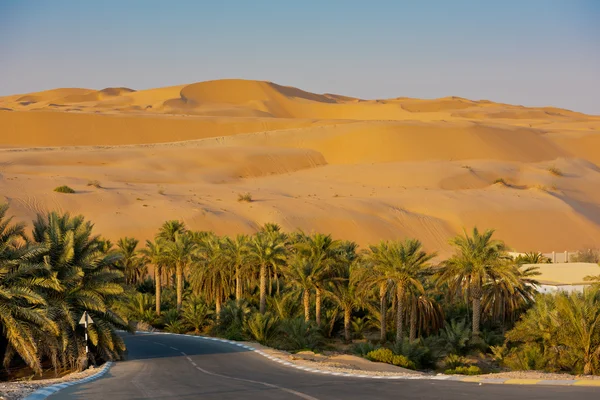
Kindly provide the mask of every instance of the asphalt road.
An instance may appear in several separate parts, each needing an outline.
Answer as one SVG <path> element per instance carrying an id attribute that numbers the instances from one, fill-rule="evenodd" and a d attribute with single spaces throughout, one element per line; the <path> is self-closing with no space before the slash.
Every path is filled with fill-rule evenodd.
<path id="1" fill-rule="evenodd" d="M 149 399 L 283 399 L 288 400 L 301 399 L 310 400 L 349 399 L 440 399 L 448 400 L 483 399 L 487 400 L 508 399 L 546 400 L 557 399 L 600 399 L 599 388 L 540 386 L 519 386 L 419 380 L 400 380 L 396 381 L 339 377 L 306 372 L 281 365 L 242 348 L 221 342 L 201 340 L 192 337 L 152 334 L 129 335 L 125 338 L 128 349 L 127 360 L 117 363 L 101 378 L 89 383 L 71 386 L 51 396 L 50 399 L 118 400 Z"/>

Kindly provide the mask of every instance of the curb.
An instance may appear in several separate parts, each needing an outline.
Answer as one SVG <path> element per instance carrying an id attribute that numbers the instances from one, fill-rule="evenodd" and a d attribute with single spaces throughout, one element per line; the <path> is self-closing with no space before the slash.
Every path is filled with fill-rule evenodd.
<path id="1" fill-rule="evenodd" d="M 65 382 L 60 384 L 56 384 L 44 387 L 37 390 L 25 397 L 23 400 L 38 400 L 45 399 L 49 396 L 67 387 L 72 386 L 77 384 L 86 383 L 97 379 L 104 375 L 108 371 L 112 365 L 112 362 L 108 361 L 104 365 L 99 371 L 94 374 L 82 379 L 74 381 Z"/>
<path id="2" fill-rule="evenodd" d="M 155 332 L 137 331 L 138 334 L 153 334 L 182 336 L 231 344 L 256 353 L 270 360 L 280 364 L 307 372 L 346 377 L 353 378 L 362 378 L 384 380 L 434 380 L 477 383 L 482 384 L 534 385 L 563 386 L 592 387 L 596 387 L 600 388 L 600 380 L 556 380 L 534 379 L 496 378 L 481 376 L 468 376 L 437 374 L 438 375 L 416 375 L 412 376 L 402 375 L 378 375 L 358 374 L 342 372 L 336 372 L 323 370 L 301 366 L 295 364 L 270 355 L 260 350 L 254 348 L 234 341 L 211 337 L 169 333 L 167 332 Z"/>

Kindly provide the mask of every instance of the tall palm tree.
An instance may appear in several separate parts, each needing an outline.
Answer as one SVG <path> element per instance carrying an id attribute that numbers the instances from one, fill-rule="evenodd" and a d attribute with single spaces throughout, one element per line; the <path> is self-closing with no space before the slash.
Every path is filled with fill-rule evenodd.
<path id="1" fill-rule="evenodd" d="M 46 215 L 39 215 L 33 226 L 33 242 L 46 247 L 46 252 L 37 259 L 61 282 L 61 290 L 50 288 L 44 290 L 49 314 L 59 328 L 60 355 L 63 364 L 71 369 L 82 369 L 86 362 L 85 346 L 82 329 L 77 323 L 85 310 L 90 314 L 95 323 L 89 327 L 89 339 L 92 345 L 92 356 L 107 360 L 119 359 L 126 348 L 122 339 L 116 332 L 116 328 L 130 330 L 127 324 L 108 306 L 118 299 L 123 292 L 122 283 L 123 275 L 116 267 L 122 256 L 114 250 L 107 253 L 103 241 L 97 236 L 93 235 L 93 225 L 81 216 L 73 217 L 52 212 Z"/>
<path id="2" fill-rule="evenodd" d="M 537 267 L 532 266 L 526 267 L 510 264 L 507 268 L 512 268 L 515 280 L 502 278 L 495 280 L 491 280 L 483 284 L 482 303 L 482 315 L 488 315 L 494 320 L 500 322 L 504 331 L 506 322 L 514 323 L 522 312 L 529 306 L 533 304 L 534 298 L 537 292 L 536 289 L 538 282 L 533 278 L 540 274 Z"/>
<path id="3" fill-rule="evenodd" d="M 197 245 L 187 232 L 182 233 L 176 232 L 173 237 L 173 242 L 167 242 L 165 253 L 165 261 L 175 267 L 176 283 L 177 311 L 181 310 L 183 298 L 184 273 L 192 263 Z"/>
<path id="4" fill-rule="evenodd" d="M 9 205 L 0 205 L 0 356 L 3 360 L 4 366 L 8 368 L 14 353 L 18 354 L 36 373 L 41 374 L 40 355 L 41 350 L 38 345 L 38 339 L 46 335 L 57 336 L 58 332 L 57 326 L 48 316 L 46 310 L 47 303 L 41 290 L 50 288 L 56 290 L 61 290 L 60 284 L 55 277 L 49 274 L 44 264 L 36 263 L 35 259 L 46 250 L 42 247 L 28 244 L 23 241 L 24 233 L 24 224 L 12 224 L 12 218 L 5 218 Z"/>
<path id="5" fill-rule="evenodd" d="M 242 285 L 243 275 L 247 268 L 250 260 L 249 248 L 249 237 L 246 235 L 237 235 L 235 239 L 225 238 L 225 248 L 228 253 L 234 268 L 235 282 L 235 298 L 237 302 L 241 301 L 243 294 Z"/>
<path id="6" fill-rule="evenodd" d="M 165 222 L 164 222 L 156 236 L 157 239 L 162 239 L 170 242 L 174 242 L 176 235 L 183 235 L 186 231 L 186 227 L 184 222 L 176 220 L 170 220 Z"/>
<path id="7" fill-rule="evenodd" d="M 119 267 L 124 274 L 126 284 L 130 285 L 134 285 L 139 283 L 147 273 L 147 269 L 140 258 L 137 253 L 137 246 L 139 242 L 136 238 L 124 237 L 117 242 L 117 246 L 122 256 L 122 257 L 118 264 Z"/>
<path id="8" fill-rule="evenodd" d="M 306 236 L 296 243 L 296 251 L 300 257 L 308 259 L 313 268 L 312 277 L 315 293 L 315 317 L 317 325 L 321 326 L 321 308 L 323 291 L 325 288 L 329 279 L 335 275 L 335 268 L 339 263 L 342 255 L 351 255 L 343 253 L 341 246 L 342 242 L 332 239 L 331 235 L 326 235 L 317 233 L 309 236 Z"/>
<path id="9" fill-rule="evenodd" d="M 215 302 L 217 319 L 220 315 L 222 302 L 230 295 L 232 286 L 232 260 L 229 253 L 226 248 L 228 242 L 215 235 L 208 235 L 198 245 L 196 256 L 191 268 L 190 279 L 191 286 L 196 295 L 203 294 L 206 296 L 207 300 Z"/>
<path id="10" fill-rule="evenodd" d="M 361 255 L 361 261 L 355 269 L 354 274 L 358 276 L 357 280 L 359 288 L 359 293 L 363 296 L 370 297 L 374 289 L 377 293 L 378 299 L 378 311 L 373 307 L 367 303 L 368 308 L 370 309 L 373 316 L 378 316 L 378 320 L 380 328 L 380 343 L 385 343 L 387 339 L 387 318 L 388 308 L 389 280 L 382 268 L 376 268 L 376 260 L 372 257 L 370 252 L 363 252 Z"/>
<path id="11" fill-rule="evenodd" d="M 145 262 L 153 265 L 155 278 L 155 297 L 156 305 L 155 310 L 157 315 L 161 315 L 162 277 L 163 269 L 166 262 L 165 257 L 166 247 L 163 240 L 157 240 L 153 241 L 147 240 L 145 248 L 140 250 L 141 253 Z"/>
<path id="12" fill-rule="evenodd" d="M 315 279 L 315 268 L 310 259 L 303 257 L 299 255 L 295 255 L 290 261 L 287 269 L 286 267 L 285 274 L 286 280 L 302 294 L 302 299 L 304 310 L 304 316 L 306 321 L 310 321 L 310 300 L 311 292 L 315 286 L 314 277 Z"/>
<path id="13" fill-rule="evenodd" d="M 259 281 L 260 302 L 259 309 L 261 314 L 266 313 L 267 274 L 269 269 L 274 270 L 279 268 L 285 262 L 287 254 L 285 243 L 285 236 L 277 231 L 261 232 L 254 235 L 250 241 L 250 258 L 254 264 L 259 267 Z"/>
<path id="14" fill-rule="evenodd" d="M 429 254 L 422 250 L 422 246 L 420 241 L 412 239 L 407 239 L 402 242 L 382 242 L 377 246 L 370 246 L 371 253 L 369 257 L 375 266 L 374 268 L 381 271 L 381 275 L 386 278 L 395 289 L 396 299 L 397 304 L 396 309 L 396 341 L 401 342 L 403 335 L 403 322 L 405 298 L 408 291 L 423 293 L 424 291 L 421 279 L 425 271 L 429 266 L 429 262 L 436 254 Z"/>
<path id="15" fill-rule="evenodd" d="M 464 235 L 453 238 L 450 242 L 456 249 L 455 253 L 450 259 L 443 263 L 439 273 L 439 281 L 448 284 L 451 293 L 455 294 L 462 290 L 467 292 L 472 303 L 472 311 L 473 315 L 472 330 L 474 336 L 479 335 L 482 309 L 481 305 L 484 287 L 487 283 L 501 282 L 509 287 L 518 286 L 518 280 L 511 262 L 514 262 L 506 252 L 506 245 L 501 241 L 491 239 L 495 230 L 487 230 L 482 233 L 475 227 L 470 237 L 465 231 Z"/>
<path id="16" fill-rule="evenodd" d="M 328 297 L 341 308 L 343 312 L 344 328 L 344 339 L 346 343 L 352 342 L 351 329 L 351 322 L 352 312 L 359 308 L 363 303 L 362 298 L 359 294 L 358 280 L 361 276 L 355 272 L 357 269 L 356 265 L 346 264 L 339 270 L 339 279 L 330 281 L 329 284 L 329 290 L 326 292 Z"/>

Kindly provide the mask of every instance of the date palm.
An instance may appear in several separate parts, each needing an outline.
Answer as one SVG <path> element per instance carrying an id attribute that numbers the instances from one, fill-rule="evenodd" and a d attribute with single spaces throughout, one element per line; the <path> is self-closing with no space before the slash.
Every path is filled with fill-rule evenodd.
<path id="1" fill-rule="evenodd" d="M 203 294 L 210 301 L 214 301 L 215 303 L 217 317 L 219 317 L 222 303 L 231 293 L 233 272 L 232 269 L 232 261 L 230 254 L 227 250 L 227 241 L 215 235 L 207 235 L 198 245 L 194 261 L 191 266 L 190 281 L 192 288 L 196 295 Z"/>
<path id="2" fill-rule="evenodd" d="M 165 257 L 166 246 L 163 241 L 159 240 L 151 241 L 147 239 L 145 248 L 140 250 L 143 257 L 143 261 L 153 265 L 155 277 L 155 299 L 156 303 L 155 310 L 158 317 L 161 313 L 162 279 L 162 274 L 166 262 Z"/>
<path id="3" fill-rule="evenodd" d="M 117 244 L 117 246 L 122 257 L 118 264 L 119 267 L 124 274 L 126 284 L 131 285 L 136 285 L 147 275 L 147 268 L 137 253 L 138 240 L 130 237 L 120 238 Z"/>
<path id="4" fill-rule="evenodd" d="M 245 272 L 248 270 L 250 259 L 249 237 L 245 235 L 237 235 L 234 239 L 227 237 L 224 239 L 225 249 L 229 256 L 234 268 L 235 286 L 235 298 L 238 302 L 242 300 L 243 292 L 242 286 Z"/>
<path id="5" fill-rule="evenodd" d="M 37 373 L 41 373 L 40 352 L 37 339 L 46 335 L 57 336 L 58 332 L 57 326 L 48 316 L 46 310 L 47 303 L 41 290 L 50 288 L 56 290 L 62 289 L 55 277 L 49 274 L 44 264 L 36 263 L 35 259 L 46 250 L 40 246 L 26 244 L 23 240 L 25 227 L 21 224 L 12 224 L 12 218 L 6 218 L 8 205 L 0 205 L 0 354 L 7 369 L 15 353 L 19 355 L 23 361 Z"/>
<path id="6" fill-rule="evenodd" d="M 330 299 L 342 309 L 344 326 L 344 339 L 346 343 L 350 343 L 352 339 L 351 328 L 351 322 L 352 312 L 359 308 L 363 304 L 362 297 L 359 295 L 358 282 L 360 275 L 355 272 L 357 269 L 356 265 L 346 264 L 339 269 L 338 279 L 330 281 L 326 296 Z"/>
<path id="7" fill-rule="evenodd" d="M 277 270 L 286 261 L 287 251 L 285 245 L 285 236 L 278 231 L 268 230 L 270 231 L 260 231 L 252 237 L 249 244 L 250 252 L 250 259 L 254 265 L 258 266 L 259 270 L 259 287 L 260 299 L 259 308 L 261 315 L 266 312 L 267 275 L 269 270 Z"/>
<path id="8" fill-rule="evenodd" d="M 124 292 L 121 283 L 123 275 L 115 266 L 121 259 L 121 255 L 115 251 L 106 252 L 106 248 L 99 236 L 93 235 L 93 225 L 81 216 L 72 217 L 68 214 L 60 214 L 53 212 L 46 215 L 39 215 L 34 224 L 32 237 L 35 243 L 45 247 L 46 252 L 38 259 L 61 284 L 60 290 L 49 288 L 44 290 L 49 315 L 59 328 L 60 355 L 63 366 L 67 366 L 71 369 L 80 369 L 85 366 L 86 361 L 85 346 L 82 329 L 77 323 L 85 310 L 90 314 L 95 323 L 89 327 L 89 338 L 92 350 L 92 356 L 107 360 L 119 359 L 125 348 L 122 338 L 116 334 L 116 329 L 129 329 L 128 325 L 109 307 Z"/>
<path id="9" fill-rule="evenodd" d="M 321 308 L 323 292 L 327 284 L 328 280 L 335 276 L 335 269 L 339 264 L 343 255 L 350 256 L 350 250 L 347 254 L 343 252 L 342 246 L 342 242 L 332 239 L 331 235 L 326 235 L 318 233 L 309 236 L 305 236 L 296 243 L 295 248 L 298 255 L 303 258 L 307 259 L 312 267 L 311 278 L 315 292 L 315 319 L 318 326 L 321 326 Z"/>
<path id="10" fill-rule="evenodd" d="M 436 254 L 429 254 L 422 250 L 422 246 L 420 241 L 412 239 L 408 239 L 402 242 L 381 242 L 379 245 L 370 247 L 370 253 L 368 256 L 374 266 L 374 269 L 380 271 L 381 276 L 388 280 L 395 291 L 396 299 L 396 342 L 402 341 L 403 335 L 403 321 L 405 300 L 407 292 L 412 292 L 423 293 L 424 289 L 421 280 L 427 268 L 429 268 L 429 262 Z"/>
<path id="11" fill-rule="evenodd" d="M 173 237 L 173 241 L 166 241 L 166 246 L 164 256 L 165 263 L 175 266 L 176 284 L 176 297 L 177 311 L 181 310 L 183 299 L 184 273 L 189 268 L 193 261 L 197 245 L 190 235 L 186 232 L 182 233 L 176 232 Z"/>
<path id="12" fill-rule="evenodd" d="M 451 293 L 456 294 L 462 291 L 466 292 L 472 302 L 472 311 L 473 315 L 472 332 L 474 336 L 478 336 L 480 331 L 480 324 L 482 309 L 481 307 L 484 287 L 488 284 L 494 285 L 498 282 L 512 288 L 519 284 L 511 258 L 506 252 L 506 245 L 501 241 L 491 239 L 495 230 L 487 230 L 482 233 L 475 227 L 470 237 L 465 231 L 463 236 L 454 237 L 450 242 L 456 249 L 455 253 L 450 259 L 443 263 L 439 271 L 439 281 L 447 284 Z"/>

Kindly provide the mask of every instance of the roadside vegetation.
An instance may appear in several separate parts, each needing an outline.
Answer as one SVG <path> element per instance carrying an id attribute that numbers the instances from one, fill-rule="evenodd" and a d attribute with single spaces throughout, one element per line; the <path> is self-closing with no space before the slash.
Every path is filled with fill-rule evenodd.
<path id="1" fill-rule="evenodd" d="M 418 240 L 386 241 L 361 249 L 351 241 L 337 240 L 326 234 L 284 233 L 277 224 L 265 224 L 256 234 L 231 237 L 189 230 L 182 221 L 166 221 L 152 239 L 141 244 L 135 238 L 122 238 L 114 244 L 92 233 L 92 225 L 82 218 L 52 213 L 38 217 L 30 234 L 8 219 L 2 207 L 0 229 L 0 353 L 7 368 L 25 364 L 38 374 L 44 366 L 73 370 L 83 368 L 85 360 L 83 331 L 77 322 L 85 309 L 96 322 L 90 329 L 91 355 L 94 361 L 118 359 L 125 348 L 115 329 L 158 329 L 176 333 L 218 336 L 233 340 L 250 340 L 287 351 L 344 352 L 406 368 L 468 375 L 509 369 L 530 369 L 581 374 L 600 374 L 600 285 L 594 285 L 583 294 L 536 295 L 536 268 L 522 265 L 548 262 L 541 254 L 529 253 L 517 260 L 511 258 L 504 243 L 493 238 L 493 231 L 474 229 L 452 239 L 455 255 L 441 262 L 435 254 L 426 251 Z"/>

